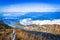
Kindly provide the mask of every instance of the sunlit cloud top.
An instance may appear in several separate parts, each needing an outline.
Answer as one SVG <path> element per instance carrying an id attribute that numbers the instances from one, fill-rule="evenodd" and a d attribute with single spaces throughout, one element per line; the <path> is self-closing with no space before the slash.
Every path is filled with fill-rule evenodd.
<path id="1" fill-rule="evenodd" d="M 60 26 L 60 19 L 48 20 L 32 20 L 31 18 L 27 18 L 27 19 L 20 20 L 20 24 L 25 25 L 37 24 L 40 25 L 51 24 L 59 24 Z"/>
<path id="2" fill-rule="evenodd" d="M 34 3 L 31 3 L 27 4 L 15 4 L 3 7 L 2 6 L 0 11 L 3 12 L 55 12 L 60 10 L 59 6 L 52 5 L 46 4 Z"/>

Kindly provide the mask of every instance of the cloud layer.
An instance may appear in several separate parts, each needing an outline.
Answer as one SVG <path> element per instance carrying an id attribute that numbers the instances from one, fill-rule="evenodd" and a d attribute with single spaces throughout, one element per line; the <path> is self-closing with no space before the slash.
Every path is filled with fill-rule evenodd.
<path id="1" fill-rule="evenodd" d="M 0 17 L 0 19 L 2 15 L 3 18 L 1 19 L 18 19 L 20 15 L 21 16 L 28 13 L 24 12 L 3 12 L 1 13 L 0 14 L 1 14 Z"/>
<path id="2" fill-rule="evenodd" d="M 27 19 L 20 20 L 20 24 L 25 25 L 36 24 L 42 25 L 49 24 L 59 24 L 60 26 L 60 19 L 48 20 L 32 20 L 31 18 L 27 18 Z"/>
<path id="3" fill-rule="evenodd" d="M 2 6 L 0 11 L 3 12 L 52 12 L 59 11 L 60 10 L 59 6 L 56 7 L 52 5 L 46 4 L 33 3 L 29 3 L 31 4 L 15 4 L 3 7 Z"/>
<path id="4" fill-rule="evenodd" d="M 18 16 L 26 14 L 26 12 L 3 12 L 3 16 Z"/>

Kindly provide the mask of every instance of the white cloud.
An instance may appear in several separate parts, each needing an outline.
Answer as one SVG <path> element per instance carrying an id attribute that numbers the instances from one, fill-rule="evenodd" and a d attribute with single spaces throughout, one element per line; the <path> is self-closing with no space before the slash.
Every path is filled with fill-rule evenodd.
<path id="1" fill-rule="evenodd" d="M 27 12 L 4 12 L 0 14 L 3 14 L 0 16 L 3 16 L 2 20 L 3 19 L 19 19 L 19 16 L 21 16 L 25 14 L 27 14 Z"/>
<path id="2" fill-rule="evenodd" d="M 36 24 L 42 25 L 47 24 L 59 24 L 60 26 L 60 19 L 48 20 L 33 20 L 30 18 L 26 18 L 28 19 L 22 19 L 20 22 L 20 24 L 25 25 Z"/>
<path id="3" fill-rule="evenodd" d="M 54 7 L 53 5 L 45 4 L 35 4 L 37 3 L 33 4 L 32 3 L 30 4 L 19 4 L 11 5 L 4 7 L 1 8 L 1 12 L 54 12 L 58 10 L 59 9 L 60 10 L 58 7 Z"/>
<path id="4" fill-rule="evenodd" d="M 24 25 L 28 25 L 31 24 L 31 20 L 32 22 L 31 18 L 25 18 L 27 19 L 20 20 L 20 24 Z"/>
<path id="5" fill-rule="evenodd" d="M 16 17 L 5 17 L 1 19 L 8 19 L 6 20 L 11 19 L 19 19 Z"/>
<path id="6" fill-rule="evenodd" d="M 20 16 L 26 14 L 26 12 L 6 12 L 2 14 L 4 15 L 2 16 L 16 16 L 14 17 Z"/>

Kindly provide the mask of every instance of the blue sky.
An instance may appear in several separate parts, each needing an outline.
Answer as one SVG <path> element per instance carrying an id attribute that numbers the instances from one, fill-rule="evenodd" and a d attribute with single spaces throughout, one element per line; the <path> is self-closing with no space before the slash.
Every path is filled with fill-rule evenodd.
<path id="1" fill-rule="evenodd" d="M 58 0 L 0 0 L 0 4 L 5 5 L 13 4 L 22 3 L 30 3 L 28 2 L 32 3 L 34 2 L 37 3 L 44 3 L 55 4 L 60 4 L 60 1 Z"/>
<path id="2" fill-rule="evenodd" d="M 49 12 L 54 11 L 60 11 L 60 1 L 58 0 L 0 0 L 0 10 L 1 8 L 0 12 L 33 12 L 33 11 L 36 12 L 34 11 L 40 12 L 44 12 L 49 11 Z M 33 9 L 35 9 L 36 10 L 31 10 Z M 31 6 L 31 7 L 30 8 L 30 6 Z M 40 6 L 41 6 L 41 7 L 40 8 Z M 45 7 L 44 8 L 44 6 L 45 6 Z M 21 11 L 19 11 L 19 10 L 20 10 Z M 44 11 L 41 11 L 42 10 Z M 47 11 L 45 11 L 45 10 L 46 10 Z M 31 9 L 31 8 L 32 8 L 32 9 Z"/>

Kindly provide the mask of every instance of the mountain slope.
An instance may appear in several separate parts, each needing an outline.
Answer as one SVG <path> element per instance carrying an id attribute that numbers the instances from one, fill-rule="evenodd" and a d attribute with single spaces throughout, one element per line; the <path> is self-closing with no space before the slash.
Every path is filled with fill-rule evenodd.
<path id="1" fill-rule="evenodd" d="M 16 36 L 17 40 L 60 40 L 60 35 L 56 35 L 48 33 L 40 32 L 34 31 L 30 31 L 18 29 L 16 31 Z"/>
<path id="2" fill-rule="evenodd" d="M 33 31 L 44 32 L 55 34 L 60 34 L 60 25 L 55 24 L 49 25 L 38 25 L 32 24 L 34 25 L 29 25 L 24 27 L 23 29 Z"/>
<path id="3" fill-rule="evenodd" d="M 9 26 L 2 21 L 0 21 L 0 29 L 3 29 L 6 28 L 4 29 L 13 28 Z"/>

